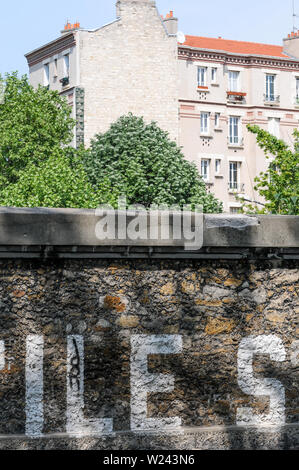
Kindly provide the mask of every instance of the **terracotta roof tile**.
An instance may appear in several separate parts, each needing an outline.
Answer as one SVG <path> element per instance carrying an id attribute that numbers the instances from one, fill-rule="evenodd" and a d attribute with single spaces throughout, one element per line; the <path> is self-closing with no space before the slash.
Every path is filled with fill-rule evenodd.
<path id="1" fill-rule="evenodd" d="M 231 40 L 227 40 L 220 38 L 211 38 L 187 35 L 185 43 L 182 45 L 203 49 L 216 50 L 234 53 L 250 55 L 257 55 L 277 57 L 284 58 L 288 58 L 290 57 L 283 53 L 283 47 L 281 46 L 264 44 Z"/>

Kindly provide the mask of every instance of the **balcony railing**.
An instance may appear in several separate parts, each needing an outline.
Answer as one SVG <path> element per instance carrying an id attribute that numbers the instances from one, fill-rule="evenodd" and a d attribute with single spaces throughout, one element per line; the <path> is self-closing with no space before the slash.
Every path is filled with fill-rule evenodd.
<path id="1" fill-rule="evenodd" d="M 244 145 L 244 141 L 243 137 L 233 136 L 228 136 L 228 146 L 243 147 Z"/>
<path id="2" fill-rule="evenodd" d="M 280 95 L 274 95 L 264 94 L 264 101 L 265 103 L 274 104 L 279 104 L 280 102 Z"/>
<path id="3" fill-rule="evenodd" d="M 228 188 L 229 192 L 240 193 L 244 193 L 245 191 L 245 185 L 246 184 L 242 183 L 233 182 L 232 181 L 228 183 Z"/>

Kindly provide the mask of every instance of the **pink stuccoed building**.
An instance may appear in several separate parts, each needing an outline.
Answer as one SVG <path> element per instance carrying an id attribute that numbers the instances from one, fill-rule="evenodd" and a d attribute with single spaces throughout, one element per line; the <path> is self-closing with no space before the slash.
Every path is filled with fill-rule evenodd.
<path id="1" fill-rule="evenodd" d="M 225 212 L 237 212 L 240 204 L 234 195 L 239 194 L 249 200 L 262 202 L 254 188 L 254 178 L 267 168 L 270 162 L 256 144 L 255 136 L 246 130 L 246 124 L 256 124 L 282 139 L 292 146 L 294 129 L 298 127 L 299 113 L 299 33 L 290 33 L 281 46 L 185 35 L 178 32 L 178 20 L 171 11 L 165 18 L 160 16 L 153 0 L 119 0 L 116 5 L 118 19 L 95 30 L 83 29 L 79 23 L 66 25 L 59 38 L 27 54 L 31 82 L 33 86 L 43 85 L 58 91 L 67 98 L 77 122 L 74 137 L 74 146 L 83 143 L 88 146 L 95 133 L 105 132 L 118 117 L 129 112 L 143 116 L 147 122 L 154 120 L 182 147 L 186 158 L 196 163 L 209 190 L 224 202 Z"/>

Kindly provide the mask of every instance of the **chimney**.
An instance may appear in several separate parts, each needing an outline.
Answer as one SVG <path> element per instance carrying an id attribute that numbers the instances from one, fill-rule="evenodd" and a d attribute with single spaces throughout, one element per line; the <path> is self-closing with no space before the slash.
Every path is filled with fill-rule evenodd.
<path id="1" fill-rule="evenodd" d="M 170 11 L 166 16 L 164 19 L 162 15 L 162 19 L 166 28 L 168 32 L 168 34 L 172 34 L 173 35 L 177 34 L 178 30 L 178 18 L 174 17 L 173 12 L 174 11 Z"/>
<path id="2" fill-rule="evenodd" d="M 121 15 L 122 10 L 122 6 L 126 4 L 143 4 L 149 4 L 154 7 L 156 6 L 155 0 L 117 0 L 116 3 L 116 14 L 117 18 L 119 18 L 123 15 Z"/>
<path id="3" fill-rule="evenodd" d="M 80 29 L 80 24 L 81 23 L 77 22 L 73 24 L 72 24 L 68 22 L 67 22 L 64 27 L 64 28 L 61 32 L 61 34 L 64 34 L 69 32 L 72 31 L 79 29 Z"/>
<path id="4" fill-rule="evenodd" d="M 283 41 L 283 52 L 291 57 L 298 59 L 299 59 L 299 31 L 295 32 L 291 32 Z"/>

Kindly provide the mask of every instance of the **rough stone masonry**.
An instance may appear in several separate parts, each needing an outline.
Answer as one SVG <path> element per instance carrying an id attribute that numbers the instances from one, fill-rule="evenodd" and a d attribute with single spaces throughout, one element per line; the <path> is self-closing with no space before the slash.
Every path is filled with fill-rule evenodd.
<path id="1" fill-rule="evenodd" d="M 113 251 L 113 242 L 102 251 L 94 245 L 84 244 L 84 232 L 93 229 L 96 218 L 89 211 L 89 227 L 79 229 L 82 242 L 74 245 L 75 231 L 85 211 L 1 210 L 0 215 L 0 331 L 0 449 L 227 449 L 296 449 L 299 443 L 298 426 L 299 395 L 298 374 L 299 347 L 298 252 L 291 235 L 279 246 L 257 247 L 248 255 L 242 242 L 250 232 L 261 240 L 263 220 L 240 229 L 240 219 L 205 218 L 205 240 L 208 230 L 219 230 L 219 239 L 238 231 L 235 243 L 213 247 L 205 245 L 197 254 L 183 253 L 177 248 L 170 253 L 169 246 L 147 254 L 144 243 L 141 253 Z M 276 224 L 276 232 L 286 224 L 298 234 L 297 218 L 271 218 L 268 224 Z M 60 246 L 50 243 L 57 234 L 48 230 L 61 221 Z M 34 226 L 41 242 L 29 242 Z M 9 235 L 8 227 L 14 219 L 15 232 Z M 14 242 L 13 237 L 25 236 L 23 244 Z M 45 215 L 49 218 L 47 228 L 42 222 Z M 39 224 L 44 226 L 44 233 L 38 231 Z"/>

